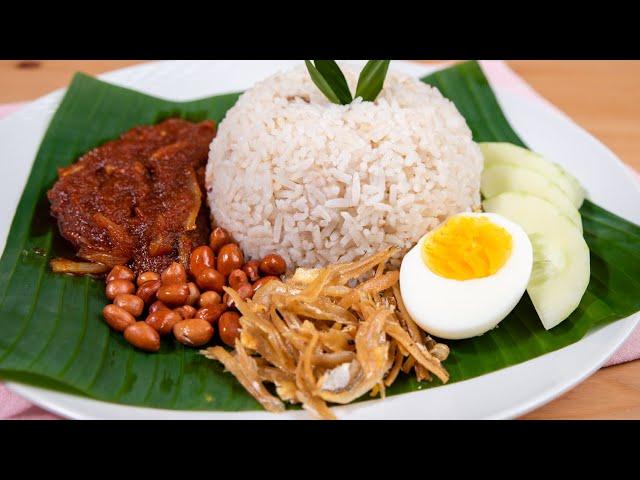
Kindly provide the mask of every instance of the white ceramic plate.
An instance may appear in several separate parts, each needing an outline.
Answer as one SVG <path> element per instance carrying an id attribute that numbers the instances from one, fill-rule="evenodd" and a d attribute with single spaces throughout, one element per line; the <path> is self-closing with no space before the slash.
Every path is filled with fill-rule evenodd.
<path id="1" fill-rule="evenodd" d="M 551 400 L 579 383 L 601 366 L 629 335 L 640 319 L 637 314 L 586 335 L 583 340 L 550 354 L 477 378 L 433 389 L 335 408 L 338 417 L 347 419 L 488 418 L 512 418 L 523 414 Z M 627 169 L 612 152 L 565 116 L 547 105 L 521 98 L 497 89 L 497 96 L 510 122 L 529 146 L 563 165 L 581 181 L 594 201 L 633 222 L 640 223 L 640 190 Z M 104 80 L 153 95 L 176 100 L 188 100 L 220 93 L 242 90 L 275 71 L 297 65 L 300 61 L 188 61 L 151 63 L 112 72 L 101 76 Z M 0 251 L 4 248 L 13 215 L 39 145 L 50 119 L 64 94 L 62 89 L 29 104 L 18 112 L 0 121 L 0 157 L 5 164 L 0 178 Z M 11 389 L 43 407 L 66 417 L 84 419 L 263 419 L 309 418 L 304 412 L 289 412 L 278 415 L 261 412 L 204 412 L 161 410 L 118 405 L 9 382 Z M 418 76 L 428 73 L 430 69 L 422 65 L 393 61 L 393 68 Z"/>

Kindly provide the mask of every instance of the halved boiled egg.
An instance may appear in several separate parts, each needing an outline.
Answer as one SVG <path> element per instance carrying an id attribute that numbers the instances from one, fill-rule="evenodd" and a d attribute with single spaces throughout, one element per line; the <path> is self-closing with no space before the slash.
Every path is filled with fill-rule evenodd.
<path id="1" fill-rule="evenodd" d="M 400 288 L 403 301 L 409 313 L 420 327 L 430 334 L 445 339 L 461 339 L 480 335 L 493 328 L 515 307 L 526 289 L 531 274 L 533 260 L 532 247 L 527 235 L 520 226 L 499 215 L 490 213 L 462 213 L 449 218 L 437 228 L 425 235 L 403 258 L 400 273 Z"/>

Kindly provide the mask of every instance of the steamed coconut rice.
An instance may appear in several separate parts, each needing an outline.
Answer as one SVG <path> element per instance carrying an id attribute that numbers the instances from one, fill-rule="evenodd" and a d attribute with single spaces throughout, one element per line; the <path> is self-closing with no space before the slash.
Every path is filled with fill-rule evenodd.
<path id="1" fill-rule="evenodd" d="M 211 213 L 217 225 L 229 230 L 249 257 L 260 258 L 272 251 L 282 255 L 289 265 L 313 267 L 352 260 L 390 246 L 398 246 L 403 254 L 426 233 L 452 214 L 472 210 L 480 204 L 479 189 L 483 158 L 464 119 L 453 104 L 436 89 L 408 76 L 390 71 L 380 94 L 374 102 L 362 102 L 360 98 L 347 105 L 331 104 L 312 82 L 306 68 L 302 67 L 267 78 L 243 94 L 221 123 L 210 150 L 206 182 Z M 341 64 L 351 90 L 355 91 L 357 73 Z"/>

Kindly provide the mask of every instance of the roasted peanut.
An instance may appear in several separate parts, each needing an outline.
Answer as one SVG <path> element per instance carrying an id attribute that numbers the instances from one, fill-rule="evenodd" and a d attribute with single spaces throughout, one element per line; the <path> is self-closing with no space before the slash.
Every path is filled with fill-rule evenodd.
<path id="1" fill-rule="evenodd" d="M 203 307 L 198 310 L 195 315 L 195 318 L 200 318 L 212 324 L 216 322 L 223 313 L 227 310 L 227 306 L 223 302 L 209 307 Z"/>
<path id="2" fill-rule="evenodd" d="M 212 232 L 210 236 L 210 240 L 209 245 L 213 252 L 216 253 L 220 250 L 221 247 L 231 242 L 232 240 L 230 235 L 227 230 L 220 227 L 216 227 Z"/>
<path id="3" fill-rule="evenodd" d="M 264 257 L 260 262 L 259 267 L 261 272 L 267 275 L 273 275 L 275 276 L 284 274 L 286 271 L 286 263 L 284 259 L 279 255 L 275 254 L 269 254 Z"/>
<path id="4" fill-rule="evenodd" d="M 259 266 L 260 262 L 257 260 L 251 260 L 245 264 L 242 269 L 247 276 L 250 282 L 254 282 L 258 280 L 260 276 L 259 270 Z"/>
<path id="5" fill-rule="evenodd" d="M 161 285 L 161 281 L 159 280 L 152 281 L 146 282 L 139 286 L 136 295 L 139 297 L 147 304 L 153 301 Z"/>
<path id="6" fill-rule="evenodd" d="M 200 297 L 200 291 L 196 284 L 190 281 L 187 285 L 189 289 L 189 294 L 186 303 L 188 305 L 193 305 L 197 302 Z"/>
<path id="7" fill-rule="evenodd" d="M 251 284 L 247 283 L 239 286 L 237 290 L 236 290 L 242 299 L 244 300 L 252 298 L 254 293 L 254 290 Z"/>
<path id="8" fill-rule="evenodd" d="M 123 265 L 117 265 L 112 268 L 106 279 L 107 283 L 111 282 L 115 280 L 119 280 L 134 281 L 135 275 L 133 271 L 127 267 Z"/>
<path id="9" fill-rule="evenodd" d="M 106 322 L 113 329 L 119 332 L 123 331 L 130 325 L 136 323 L 134 316 L 123 308 L 113 304 L 109 304 L 104 307 L 102 312 Z"/>
<path id="10" fill-rule="evenodd" d="M 275 276 L 266 276 L 261 278 L 257 281 L 253 283 L 253 287 L 254 293 L 261 287 L 267 283 L 273 280 L 279 280 L 279 278 Z"/>
<path id="11" fill-rule="evenodd" d="M 204 320 L 199 318 L 192 318 L 194 319 L 183 320 L 175 324 L 173 328 L 173 332 L 176 339 L 181 343 L 185 345 L 194 347 L 201 346 L 209 342 L 213 336 L 214 330 L 211 324 Z"/>
<path id="12" fill-rule="evenodd" d="M 225 245 L 220 249 L 217 260 L 217 270 L 225 277 L 230 274 L 233 270 L 241 268 L 244 262 L 244 257 L 242 252 L 238 245 L 234 243 L 230 243 Z"/>
<path id="13" fill-rule="evenodd" d="M 243 284 L 248 283 L 248 276 L 243 270 L 239 269 L 235 269 L 229 274 L 228 281 L 229 286 L 234 289 L 237 290 L 239 286 Z"/>
<path id="14" fill-rule="evenodd" d="M 137 279 L 137 285 L 140 286 L 146 282 L 160 280 L 160 275 L 155 272 L 151 271 L 147 271 L 140 274 Z"/>
<path id="15" fill-rule="evenodd" d="M 225 277 L 219 272 L 215 269 L 211 268 L 204 268 L 196 278 L 196 282 L 199 287 L 204 290 L 212 290 L 221 293 L 225 284 Z"/>
<path id="16" fill-rule="evenodd" d="M 221 315 L 218 321 L 218 330 L 221 340 L 226 344 L 232 348 L 235 344 L 235 339 L 240 338 L 241 328 L 239 320 L 241 316 L 238 312 L 229 311 Z"/>
<path id="17" fill-rule="evenodd" d="M 144 308 L 144 301 L 139 297 L 135 295 L 129 294 L 120 294 L 115 297 L 114 302 L 115 305 L 122 308 L 128 312 L 135 317 L 140 316 Z"/>
<path id="18" fill-rule="evenodd" d="M 164 270 L 161 275 L 161 280 L 164 285 L 179 284 L 183 284 L 187 282 L 187 278 L 186 271 L 183 265 L 176 262 L 172 262 L 171 265 Z"/>
<path id="19" fill-rule="evenodd" d="M 160 335 L 156 330 L 142 320 L 128 326 L 124 331 L 124 336 L 125 340 L 134 346 L 144 351 L 155 352 L 159 350 L 160 346 Z"/>
<path id="20" fill-rule="evenodd" d="M 196 308 L 190 305 L 184 305 L 184 306 L 176 308 L 173 311 L 177 313 L 181 316 L 182 319 L 187 319 L 196 317 L 195 316 L 197 311 Z"/>
<path id="21" fill-rule="evenodd" d="M 199 302 L 200 307 L 209 307 L 221 303 L 221 298 L 220 294 L 214 291 L 207 291 L 202 293 L 200 297 Z"/>
<path id="22" fill-rule="evenodd" d="M 189 267 L 191 274 L 196 278 L 200 272 L 206 268 L 215 268 L 215 257 L 213 251 L 210 247 L 205 245 L 195 248 L 192 252 L 190 258 Z"/>
<path id="23" fill-rule="evenodd" d="M 189 296 L 189 286 L 185 283 L 180 284 L 162 284 L 156 293 L 156 297 L 164 303 L 168 305 L 180 306 L 185 304 Z"/>
<path id="24" fill-rule="evenodd" d="M 161 335 L 165 335 L 171 332 L 174 325 L 183 319 L 180 314 L 171 310 L 160 310 L 150 314 L 145 320 L 145 323 L 152 327 Z"/>
<path id="25" fill-rule="evenodd" d="M 171 310 L 164 303 L 159 300 L 157 300 L 149 306 L 149 313 L 153 313 L 159 310 Z"/>
<path id="26" fill-rule="evenodd" d="M 107 283 L 105 290 L 106 295 L 109 300 L 113 300 L 117 296 L 121 294 L 132 294 L 135 290 L 135 285 L 129 280 L 117 279 L 111 281 Z"/>

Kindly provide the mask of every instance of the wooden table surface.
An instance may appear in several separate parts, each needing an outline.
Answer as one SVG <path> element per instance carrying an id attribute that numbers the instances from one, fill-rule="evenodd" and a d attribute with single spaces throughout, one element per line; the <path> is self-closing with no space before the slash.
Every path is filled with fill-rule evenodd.
<path id="1" fill-rule="evenodd" d="M 508 61 L 509 65 L 540 93 L 608 146 L 624 161 L 640 172 L 640 61 Z M 554 401 L 530 413 L 523 418 L 532 419 L 640 419 L 640 360 L 602 369 L 575 388 Z M 74 72 L 81 71 L 92 75 L 139 63 L 135 61 L 17 61 L 0 61 L 0 103 L 28 101 L 68 84 Z"/>

